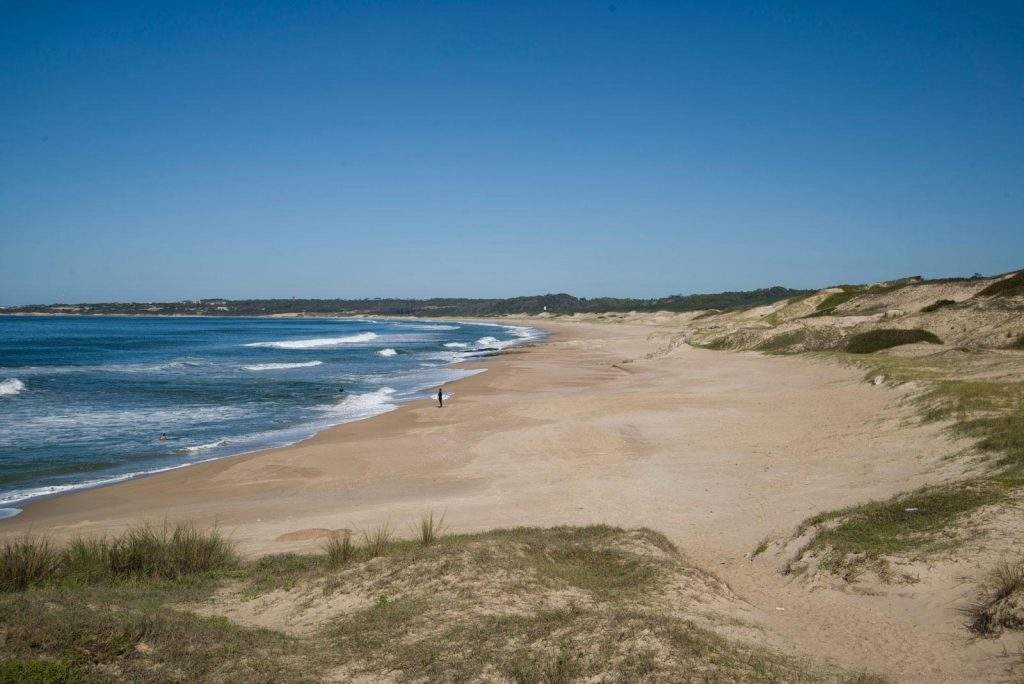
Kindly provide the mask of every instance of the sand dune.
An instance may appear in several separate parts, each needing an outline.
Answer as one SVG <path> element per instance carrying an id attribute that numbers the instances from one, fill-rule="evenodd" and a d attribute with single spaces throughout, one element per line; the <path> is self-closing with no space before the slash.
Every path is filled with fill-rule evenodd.
<path id="1" fill-rule="evenodd" d="M 607 523 L 627 527 L 647 526 L 665 533 L 695 564 L 718 575 L 751 605 L 756 620 L 788 650 L 844 666 L 886 673 L 908 680 L 965 680 L 994 673 L 993 646 L 972 641 L 951 626 L 967 589 L 952 583 L 924 602 L 905 595 L 860 596 L 838 588 L 820 587 L 815 591 L 779 574 L 771 559 L 749 560 L 749 552 L 766 536 L 785 534 L 810 515 L 959 476 L 961 466 L 946 457 L 964 445 L 951 442 L 937 427 L 908 427 L 900 391 L 863 382 L 858 370 L 800 357 L 772 357 L 701 350 L 678 342 L 679 329 L 658 319 L 617 325 L 552 321 L 542 323 L 556 334 L 546 344 L 487 360 L 487 372 L 461 382 L 456 396 L 443 410 L 423 401 L 377 418 L 332 429 L 292 447 L 244 456 L 31 504 L 20 517 L 0 523 L 2 532 L 45 531 L 58 537 L 116 530 L 143 520 L 184 519 L 221 526 L 250 554 L 317 548 L 321 530 L 366 529 L 384 520 L 408 521 L 428 510 L 444 511 L 455 531 L 472 531 L 511 526 Z"/>

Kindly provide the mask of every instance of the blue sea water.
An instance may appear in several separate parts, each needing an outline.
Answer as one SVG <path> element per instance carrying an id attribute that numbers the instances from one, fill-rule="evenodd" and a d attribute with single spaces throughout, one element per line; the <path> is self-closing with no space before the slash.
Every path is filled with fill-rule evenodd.
<path id="1" fill-rule="evenodd" d="M 0 316 L 0 507 L 0 516 L 18 512 L 10 505 L 40 496 L 107 483 L 220 457 L 298 441 L 326 427 L 382 413 L 407 400 L 429 396 L 440 385 L 477 372 L 452 365 L 537 338 L 541 333 L 531 328 L 444 321 L 379 321 L 329 318 L 39 317 Z"/>

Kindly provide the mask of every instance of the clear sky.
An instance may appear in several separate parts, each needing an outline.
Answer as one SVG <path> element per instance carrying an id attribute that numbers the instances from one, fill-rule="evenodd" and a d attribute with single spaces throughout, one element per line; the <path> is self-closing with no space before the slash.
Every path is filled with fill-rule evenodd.
<path id="1" fill-rule="evenodd" d="M 999 272 L 1024 266 L 1024 2 L 573 2 L 375 1 L 301 2 L 0 2 L 0 304 L 266 296 L 499 296 L 565 291 L 584 296 L 645 296 L 783 285 L 809 287 L 920 274 L 928 276 Z"/>

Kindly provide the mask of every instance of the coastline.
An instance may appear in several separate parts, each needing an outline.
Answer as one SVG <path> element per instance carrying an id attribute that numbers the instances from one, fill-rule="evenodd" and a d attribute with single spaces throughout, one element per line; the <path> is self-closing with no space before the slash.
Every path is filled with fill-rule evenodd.
<path id="1" fill-rule="evenodd" d="M 182 463 L 153 470 L 116 476 L 106 481 L 80 483 L 58 491 L 41 494 L 22 499 L 0 502 L 0 537 L 4 531 L 2 521 L 22 517 L 27 508 L 51 499 L 117 486 L 138 480 L 160 476 L 184 469 L 202 466 L 225 460 L 257 455 L 296 446 L 315 438 L 322 433 L 355 423 L 375 419 L 410 405 L 433 399 L 413 399 L 399 402 L 395 407 L 376 414 L 316 428 L 313 432 L 292 442 L 269 446 L 261 446 L 244 451 L 216 456 L 203 460 Z M 455 323 L 462 322 L 508 328 L 525 327 L 541 332 L 539 340 L 529 336 L 521 343 L 515 343 L 494 353 L 483 354 L 477 359 L 466 359 L 449 363 L 444 367 L 475 372 L 471 375 L 449 380 L 444 386 L 459 384 L 489 370 L 490 366 L 482 366 L 514 350 L 542 343 L 553 336 L 553 332 L 542 325 L 525 325 L 526 321 L 505 324 L 495 323 L 485 319 L 462 318 L 458 319 L 437 319 Z M 372 320 L 425 320 L 418 317 L 394 316 L 372 317 Z M 193 316 L 165 315 L 164 318 L 238 318 L 229 316 Z M 114 314 L 94 314 L 100 316 L 138 318 L 150 315 Z M 316 318 L 345 318 L 362 319 L 371 317 L 355 316 L 316 316 Z M 53 315 L 86 316 L 90 314 L 61 314 L 40 314 Z M 268 315 L 255 318 L 279 318 L 280 316 Z M 9 314 L 14 315 L 37 315 L 33 314 Z"/>
<path id="2" fill-rule="evenodd" d="M 459 381 L 454 399 L 441 410 L 424 399 L 373 418 L 337 426 L 291 446 L 251 453 L 37 502 L 18 517 L 0 521 L 0 538 L 41 533 L 56 540 L 114 533 L 139 524 L 185 520 L 222 529 L 246 556 L 315 550 L 339 529 L 358 533 L 386 523 L 402 537 L 423 513 L 443 514 L 453 532 L 475 532 L 504 527 L 604 524 L 660 530 L 692 561 L 718 575 L 755 610 L 757 620 L 809 655 L 828 653 L 836 662 L 910 678 L 954 679 L 992 654 L 987 643 L 965 647 L 946 627 L 962 586 L 951 584 L 935 602 L 918 603 L 832 591 L 810 592 L 748 553 L 765 536 L 784 533 L 814 513 L 879 498 L 949 477 L 959 445 L 946 438 L 939 426 L 908 426 L 899 393 L 862 382 L 860 371 L 812 359 L 720 352 L 667 344 L 676 329 L 656 323 L 598 323 L 546 320 L 529 323 L 551 332 L 543 343 L 486 359 L 488 371 Z"/>

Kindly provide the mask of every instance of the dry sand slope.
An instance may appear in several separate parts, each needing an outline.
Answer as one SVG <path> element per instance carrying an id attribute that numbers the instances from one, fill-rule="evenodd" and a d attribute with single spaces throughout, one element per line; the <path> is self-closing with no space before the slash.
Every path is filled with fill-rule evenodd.
<path id="1" fill-rule="evenodd" d="M 718 575 L 754 607 L 754 615 L 784 647 L 841 665 L 884 673 L 904 681 L 998 679 L 1003 667 L 984 642 L 970 642 L 956 614 L 968 591 L 954 582 L 923 596 L 912 587 L 882 596 L 859 595 L 783 577 L 770 559 L 749 560 L 748 554 L 764 536 L 785 534 L 810 514 L 889 495 L 956 475 L 956 464 L 942 458 L 959 449 L 935 428 L 908 427 L 898 391 L 862 383 L 860 371 L 803 358 L 730 353 L 667 345 L 671 331 L 656 326 L 544 322 L 556 334 L 545 344 L 487 361 L 488 372 L 454 385 L 454 399 L 442 410 L 424 401 L 371 420 L 332 429 L 299 445 L 208 464 L 33 504 L 22 516 L 0 524 L 0 533 L 43 530 L 59 537 L 116 529 L 139 521 L 189 518 L 201 523 L 220 523 L 251 554 L 312 549 L 329 530 L 366 528 L 388 519 L 400 526 L 427 510 L 444 511 L 454 530 L 471 531 L 503 526 L 605 523 L 627 527 L 646 526 L 663 532 L 700 566 Z"/>

